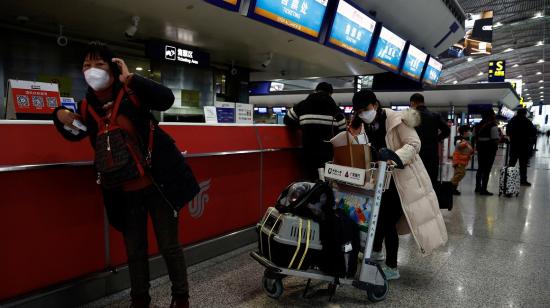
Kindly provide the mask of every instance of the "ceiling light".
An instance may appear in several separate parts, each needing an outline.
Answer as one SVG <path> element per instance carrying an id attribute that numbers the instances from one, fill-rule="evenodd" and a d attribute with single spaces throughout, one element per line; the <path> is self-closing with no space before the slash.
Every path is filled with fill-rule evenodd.
<path id="1" fill-rule="evenodd" d="M 483 72 L 479 72 L 478 75 L 478 76 L 482 76 L 483 74 Z"/>
<path id="2" fill-rule="evenodd" d="M 504 53 L 509 52 L 515 50 L 512 48 L 508 48 L 503 51 Z"/>
<path id="3" fill-rule="evenodd" d="M 543 83 L 545 81 L 543 80 L 539 80 L 539 83 Z"/>
<path id="4" fill-rule="evenodd" d="M 544 63 L 545 62 L 544 59 L 541 59 L 536 62 L 538 63 Z"/>
<path id="5" fill-rule="evenodd" d="M 518 78 L 522 78 L 524 76 L 520 75 L 518 76 L 516 77 Z"/>
<path id="6" fill-rule="evenodd" d="M 542 18 L 544 16 L 542 12 L 537 12 L 534 16 L 533 18 L 536 19 L 538 18 Z"/>
<path id="7" fill-rule="evenodd" d="M 543 46 L 544 45 L 544 41 L 538 41 L 536 45 L 534 46 Z"/>
<path id="8" fill-rule="evenodd" d="M 453 80 L 453 84 L 457 84 L 459 82 L 455 80 L 454 82 Z"/>
<path id="9" fill-rule="evenodd" d="M 542 86 L 538 89 L 544 89 L 544 86 Z"/>
<path id="10" fill-rule="evenodd" d="M 542 73 L 540 71 L 535 74 L 537 75 L 541 75 Z"/>
<path id="11" fill-rule="evenodd" d="M 538 93 L 540 94 L 544 94 L 544 92 L 542 91 L 540 92 Z"/>
<path id="12" fill-rule="evenodd" d="M 469 62 L 473 61 L 474 59 L 472 57 L 468 57 L 467 60 Z"/>
<path id="13" fill-rule="evenodd" d="M 519 64 L 515 64 L 511 67 L 515 67 L 513 68 L 518 67 L 519 67 Z"/>
<path id="14" fill-rule="evenodd" d="M 143 68 L 141 67 L 136 67 L 136 71 L 143 71 Z"/>
<path id="15" fill-rule="evenodd" d="M 497 28 L 502 26 L 503 24 L 501 22 L 497 22 L 493 27 L 493 28 Z"/>

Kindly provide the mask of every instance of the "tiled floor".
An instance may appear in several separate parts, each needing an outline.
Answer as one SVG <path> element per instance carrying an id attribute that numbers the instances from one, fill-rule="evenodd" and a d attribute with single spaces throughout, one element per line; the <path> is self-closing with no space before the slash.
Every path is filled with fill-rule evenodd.
<path id="1" fill-rule="evenodd" d="M 390 292 L 386 300 L 376 305 L 382 307 L 550 307 L 550 204 L 549 200 L 550 176 L 550 144 L 545 139 L 540 142 L 536 158 L 531 161 L 528 178 L 534 185 L 530 188 L 523 188 L 519 197 L 510 199 L 478 196 L 473 193 L 475 173 L 469 171 L 461 186 L 462 195 L 456 198 L 454 211 L 443 213 L 449 233 L 449 241 L 446 247 L 427 257 L 422 257 L 410 235 L 401 238 L 399 256 L 400 280 L 390 282 Z M 251 245 L 190 268 L 191 307 L 354 307 L 370 305 L 364 292 L 350 287 L 339 288 L 332 302 L 320 291 L 309 300 L 301 297 L 305 283 L 303 279 L 289 278 L 284 280 L 284 295 L 278 300 L 269 299 L 263 292 L 260 283 L 264 269 L 247 255 L 256 245 Z M 169 303 L 169 281 L 164 277 L 153 282 L 153 307 L 167 307 Z M 90 304 L 85 307 L 129 307 L 128 292 L 123 292 Z M 494 166 L 490 191 L 497 192 L 498 171 L 502 165 L 502 157 L 500 153 Z M 320 290 L 326 286 L 321 283 L 316 283 L 313 290 Z"/>

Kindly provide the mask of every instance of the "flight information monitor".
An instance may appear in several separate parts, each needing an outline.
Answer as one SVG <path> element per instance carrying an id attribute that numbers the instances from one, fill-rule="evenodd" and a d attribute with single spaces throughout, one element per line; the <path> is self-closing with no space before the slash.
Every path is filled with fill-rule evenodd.
<path id="1" fill-rule="evenodd" d="M 345 0 L 340 0 L 338 6 L 335 18 L 329 33 L 327 45 L 339 48 L 361 58 L 366 58 L 372 39 L 376 25 L 376 21 L 368 16 L 356 7 Z"/>
<path id="2" fill-rule="evenodd" d="M 299 35 L 312 39 L 318 39 L 326 12 L 328 0 L 253 0 L 251 3 L 248 16 L 271 25 L 278 27 Z"/>
<path id="3" fill-rule="evenodd" d="M 411 44 L 410 44 L 401 73 L 403 75 L 412 79 L 419 82 L 422 76 L 422 72 L 426 62 L 427 54 L 422 51 Z"/>
<path id="4" fill-rule="evenodd" d="M 406 41 L 386 28 L 382 27 L 376 46 L 373 56 L 372 61 L 394 72 L 398 71 L 399 67 Z"/>
<path id="5" fill-rule="evenodd" d="M 434 58 L 430 57 L 426 70 L 423 77 L 423 81 L 431 85 L 436 85 L 442 71 L 443 64 L 434 59 Z"/>

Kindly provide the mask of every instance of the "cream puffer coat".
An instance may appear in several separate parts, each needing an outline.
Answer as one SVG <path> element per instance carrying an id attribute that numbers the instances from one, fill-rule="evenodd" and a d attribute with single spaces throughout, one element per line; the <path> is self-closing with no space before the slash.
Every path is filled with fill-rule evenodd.
<path id="1" fill-rule="evenodd" d="M 406 167 L 401 170 L 394 170 L 393 178 L 400 197 L 404 215 L 398 225 L 398 234 L 412 234 L 423 254 L 428 254 L 439 247 L 445 245 L 448 239 L 446 227 L 439 207 L 437 198 L 428 174 L 419 155 L 421 144 L 420 140 L 414 128 L 420 124 L 420 114 L 412 109 L 400 112 L 389 109 L 384 109 L 387 115 L 386 124 L 386 139 L 387 147 L 396 152 Z"/>

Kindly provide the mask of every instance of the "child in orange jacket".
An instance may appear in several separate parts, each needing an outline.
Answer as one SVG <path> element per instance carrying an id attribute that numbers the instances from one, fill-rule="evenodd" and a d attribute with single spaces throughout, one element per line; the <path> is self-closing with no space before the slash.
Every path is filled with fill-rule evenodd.
<path id="1" fill-rule="evenodd" d="M 464 178 L 467 166 L 473 153 L 473 149 L 471 145 L 468 140 L 471 135 L 471 131 L 470 127 L 465 125 L 459 128 L 459 136 L 457 139 L 454 153 L 453 154 L 453 162 L 454 174 L 451 182 L 454 188 L 453 193 L 455 195 L 460 195 L 460 191 L 458 190 L 458 186 L 461 180 Z"/>

